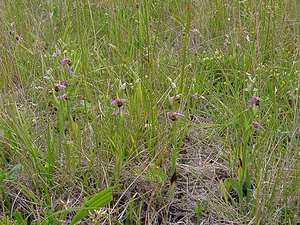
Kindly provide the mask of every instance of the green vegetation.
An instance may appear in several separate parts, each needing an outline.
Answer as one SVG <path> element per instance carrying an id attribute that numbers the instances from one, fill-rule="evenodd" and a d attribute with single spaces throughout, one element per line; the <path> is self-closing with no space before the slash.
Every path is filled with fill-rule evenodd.
<path id="1" fill-rule="evenodd" d="M 38 0 L 0 0 L 0 224 L 76 224 L 141 224 L 300 224 L 300 6 L 300 2 L 296 0 L 267 1 L 189 0 L 66 0 L 62 1 Z"/>

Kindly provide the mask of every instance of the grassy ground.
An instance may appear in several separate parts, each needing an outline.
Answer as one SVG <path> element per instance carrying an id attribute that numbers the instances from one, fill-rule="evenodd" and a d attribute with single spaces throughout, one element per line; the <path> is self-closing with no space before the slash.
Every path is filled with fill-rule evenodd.
<path id="1" fill-rule="evenodd" d="M 79 219 L 81 224 L 300 224 L 300 117 L 299 113 L 300 61 L 300 2 L 296 0 L 269 1 L 189 0 L 112 0 L 16 1 L 0 0 L 0 200 L 0 224 L 73 224 Z"/>

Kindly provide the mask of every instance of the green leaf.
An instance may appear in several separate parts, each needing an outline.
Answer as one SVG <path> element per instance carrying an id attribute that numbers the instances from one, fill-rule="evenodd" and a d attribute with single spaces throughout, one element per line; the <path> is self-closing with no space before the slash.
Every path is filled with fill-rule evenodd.
<path id="1" fill-rule="evenodd" d="M 74 217 L 71 222 L 70 225 L 74 225 L 75 224 L 84 218 L 88 215 L 89 210 L 97 208 L 103 207 L 112 201 L 112 191 L 117 188 L 121 186 L 122 185 L 117 185 L 112 187 L 111 187 L 95 195 L 90 199 L 86 202 L 84 204 Z"/>
<path id="2" fill-rule="evenodd" d="M 220 187 L 224 198 L 227 204 L 228 204 L 228 197 L 230 197 L 228 189 L 231 188 L 230 182 L 226 179 L 223 181 L 220 180 Z"/>
<path id="3" fill-rule="evenodd" d="M 23 218 L 21 214 L 17 209 L 14 213 L 14 216 L 16 220 L 18 225 L 27 225 L 27 223 Z"/>
<path id="4" fill-rule="evenodd" d="M 37 196 L 35 196 L 33 192 L 24 185 L 22 183 L 18 182 L 18 184 L 22 189 L 25 193 L 27 198 L 30 198 L 30 200 L 37 204 L 41 205 L 41 203 Z"/>
<path id="5" fill-rule="evenodd" d="M 230 192 L 232 188 L 231 184 L 229 180 L 230 179 L 226 179 L 223 181 L 224 187 L 225 187 L 227 192 Z"/>
<path id="6" fill-rule="evenodd" d="M 10 171 L 9 171 L 7 175 L 7 179 L 11 180 L 12 179 L 13 179 L 15 174 L 22 168 L 22 165 L 20 164 L 15 165 Z"/>
<path id="7" fill-rule="evenodd" d="M 238 170 L 238 178 L 240 182 L 244 182 L 244 169 L 241 167 L 239 167 Z"/>
<path id="8" fill-rule="evenodd" d="M 249 171 L 247 169 L 246 174 L 246 192 L 247 200 L 249 203 L 251 196 L 250 194 L 251 190 L 251 179 Z"/>
<path id="9" fill-rule="evenodd" d="M 240 182 L 234 179 L 230 179 L 230 182 L 233 188 L 237 191 L 239 202 L 240 208 L 242 208 L 242 207 L 243 191 L 243 189 L 242 191 L 243 187 L 240 183 Z"/>

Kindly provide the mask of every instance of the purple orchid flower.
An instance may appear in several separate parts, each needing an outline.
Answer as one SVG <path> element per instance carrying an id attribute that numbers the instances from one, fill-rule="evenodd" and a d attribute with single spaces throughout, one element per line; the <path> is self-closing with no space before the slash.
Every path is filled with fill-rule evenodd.
<path id="1" fill-rule="evenodd" d="M 67 86 L 63 84 L 59 84 L 57 85 L 58 89 L 65 89 Z"/>
<path id="2" fill-rule="evenodd" d="M 63 80 L 58 84 L 56 86 L 56 90 L 57 92 L 59 88 L 61 90 L 64 89 L 68 86 L 69 86 L 69 82 L 65 80 Z"/>
<path id="3" fill-rule="evenodd" d="M 18 34 L 19 35 L 15 35 L 17 36 L 15 37 L 17 41 L 22 41 L 23 39 L 22 35 Z"/>
<path id="4" fill-rule="evenodd" d="M 253 104 L 254 107 L 256 107 L 260 105 L 260 98 L 256 96 L 252 96 L 249 101 L 249 102 Z"/>
<path id="5" fill-rule="evenodd" d="M 74 73 L 71 68 L 68 68 L 68 71 L 71 76 L 75 75 L 74 74 Z"/>
<path id="6" fill-rule="evenodd" d="M 123 103 L 127 102 L 126 101 L 126 99 L 120 98 L 116 99 L 114 99 L 111 103 L 111 105 L 117 105 L 119 108 L 123 106 Z"/>
<path id="7" fill-rule="evenodd" d="M 172 121 L 174 121 L 178 118 L 184 117 L 184 114 L 177 112 L 179 111 L 176 111 L 172 112 L 168 112 L 167 114 Z"/>
<path id="8" fill-rule="evenodd" d="M 257 122 L 253 121 L 252 124 L 252 128 L 255 130 L 260 130 L 261 129 L 261 125 Z"/>
<path id="9" fill-rule="evenodd" d="M 64 58 L 61 62 L 62 65 L 67 65 L 65 64 L 71 65 L 71 60 L 68 58 Z"/>
<path id="10" fill-rule="evenodd" d="M 128 115 L 129 113 L 124 110 L 124 106 L 119 107 L 116 111 L 115 111 L 112 113 L 113 115 L 122 114 Z"/>
<path id="11" fill-rule="evenodd" d="M 170 97 L 171 100 L 175 102 L 180 102 L 180 95 L 177 95 Z"/>
<path id="12" fill-rule="evenodd" d="M 54 57 L 55 57 L 61 54 L 61 50 L 56 46 L 56 50 L 55 51 L 52 55 Z"/>
<path id="13" fill-rule="evenodd" d="M 198 93 L 196 91 L 192 96 L 193 99 L 197 99 L 198 97 Z"/>
<path id="14" fill-rule="evenodd" d="M 67 99 L 67 95 L 65 93 L 63 94 L 58 97 L 62 100 L 66 101 Z"/>

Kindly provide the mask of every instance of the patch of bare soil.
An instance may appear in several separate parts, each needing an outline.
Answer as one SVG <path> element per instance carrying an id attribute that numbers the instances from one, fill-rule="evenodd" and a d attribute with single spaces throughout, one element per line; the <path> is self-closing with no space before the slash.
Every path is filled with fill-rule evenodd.
<path id="1" fill-rule="evenodd" d="M 212 202 L 221 198 L 219 186 L 219 181 L 225 178 L 229 177 L 229 169 L 221 158 L 223 154 L 223 150 L 217 140 L 213 141 L 209 138 L 211 130 L 198 127 L 192 127 L 184 141 L 183 147 L 182 147 L 177 167 L 177 177 L 178 175 L 173 201 L 170 207 L 169 218 L 168 224 L 228 224 L 223 219 L 221 214 L 215 210 Z M 206 123 L 206 119 L 199 117 L 195 123 Z"/>

